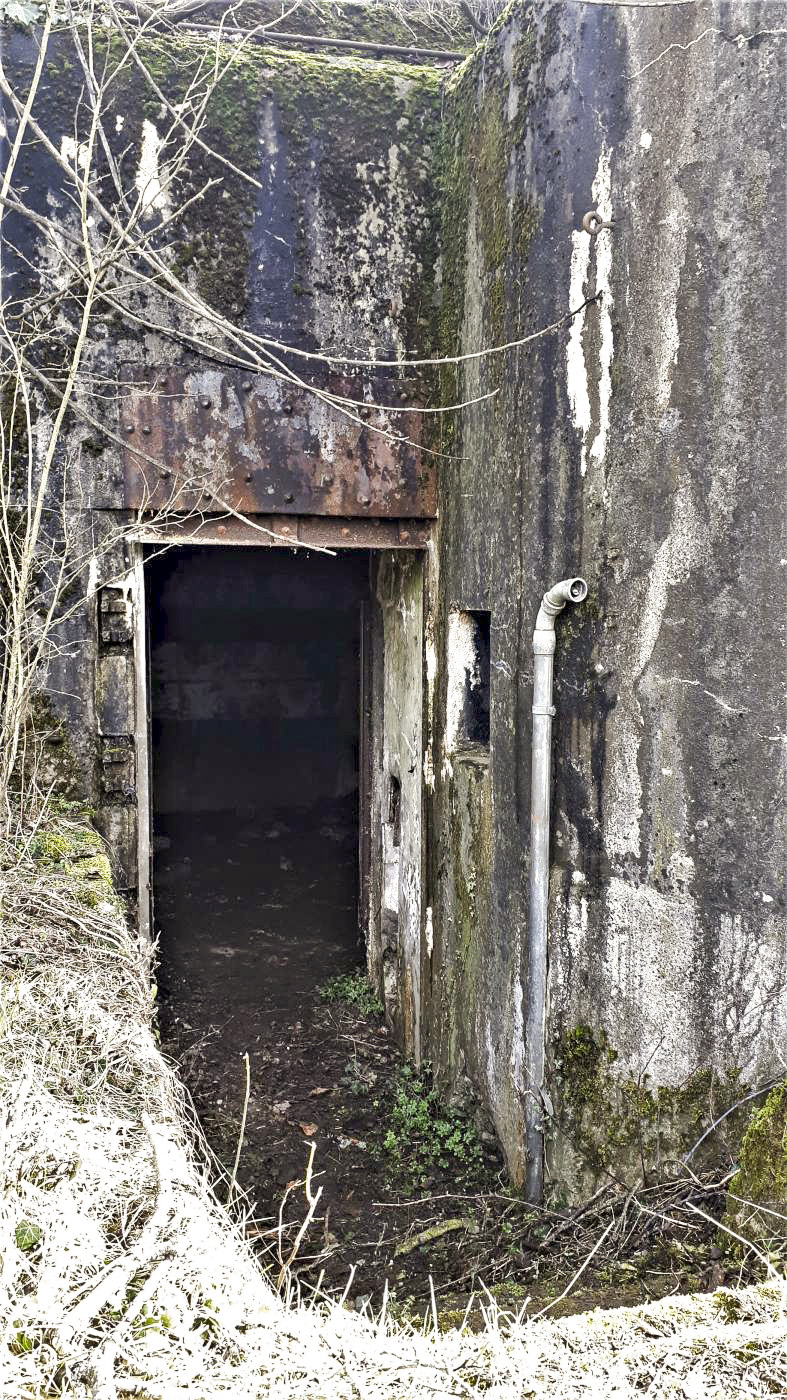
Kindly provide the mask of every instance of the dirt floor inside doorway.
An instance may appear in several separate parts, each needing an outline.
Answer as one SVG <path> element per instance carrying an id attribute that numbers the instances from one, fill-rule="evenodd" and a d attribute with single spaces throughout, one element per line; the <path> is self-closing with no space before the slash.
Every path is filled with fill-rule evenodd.
<path id="1" fill-rule="evenodd" d="M 326 1287 L 342 1290 L 354 1268 L 352 1295 L 380 1295 L 386 1278 L 404 1294 L 417 1296 L 426 1291 L 437 1248 L 452 1279 L 461 1277 L 464 1226 L 400 1252 L 457 1210 L 429 1200 L 416 1209 L 417 1198 L 495 1187 L 500 1163 L 493 1146 L 479 1143 L 473 1129 L 447 1110 L 436 1113 L 427 1082 L 409 1070 L 394 1046 L 360 968 L 358 951 L 330 932 L 352 898 L 355 851 L 335 822 L 311 833 L 293 832 L 281 821 L 264 832 L 241 832 L 230 864 L 214 832 L 175 833 L 159 859 L 159 915 L 162 926 L 190 924 L 196 957 L 182 960 L 164 950 L 160 972 L 160 1023 L 163 1048 L 177 1061 L 209 1141 L 225 1171 L 230 1171 L 237 1145 L 245 1094 L 244 1051 L 249 1053 L 251 1090 L 238 1179 L 255 1211 L 250 1230 L 264 1259 L 275 1273 L 306 1212 L 304 1170 L 314 1145 L 314 1188 L 322 1187 L 319 1207 L 294 1266 L 305 1281 L 323 1274 Z M 458 1136 L 443 1161 L 412 1161 L 426 1122 L 436 1118 L 445 1137 Z M 249 898 L 249 881 L 265 877 L 266 895 L 259 903 Z M 295 891 L 299 910 L 297 946 L 290 935 Z M 280 1252 L 277 1213 L 286 1196 Z"/>

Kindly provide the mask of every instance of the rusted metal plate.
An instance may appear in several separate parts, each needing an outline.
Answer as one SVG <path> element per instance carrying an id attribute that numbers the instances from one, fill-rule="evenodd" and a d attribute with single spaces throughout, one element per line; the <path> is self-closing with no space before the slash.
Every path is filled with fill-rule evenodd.
<path id="1" fill-rule="evenodd" d="M 209 517 L 203 520 L 144 525 L 134 531 L 132 537 L 141 543 L 215 544 L 286 547 L 299 546 L 338 549 L 424 549 L 429 543 L 430 526 L 421 519 L 400 521 L 281 516 L 250 516 L 245 519 Z"/>
<path id="2" fill-rule="evenodd" d="M 171 370 L 152 373 L 138 367 L 125 368 L 120 401 L 120 430 L 125 446 L 125 505 L 134 510 L 215 511 L 228 508 L 247 514 L 274 514 L 361 518 L 432 518 L 436 513 L 436 476 L 433 460 L 420 449 L 421 415 L 406 406 L 409 394 L 400 381 L 326 377 L 322 389 L 363 403 L 344 412 L 314 393 L 262 375 L 254 377 L 229 369 Z M 388 407 L 371 406 L 388 399 Z"/>

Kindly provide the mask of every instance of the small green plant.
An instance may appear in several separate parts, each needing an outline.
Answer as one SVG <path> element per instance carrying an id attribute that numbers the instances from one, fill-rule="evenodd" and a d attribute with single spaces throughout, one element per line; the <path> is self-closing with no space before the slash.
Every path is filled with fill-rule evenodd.
<path id="1" fill-rule="evenodd" d="M 319 989 L 319 993 L 323 1000 L 331 1002 L 341 1002 L 353 1007 L 363 1015 L 382 1015 L 384 1007 L 370 985 L 364 972 L 358 972 L 336 975 L 328 979 Z"/>
<path id="2" fill-rule="evenodd" d="M 415 1185 L 432 1169 L 458 1168 L 463 1175 L 471 1174 L 482 1166 L 481 1147 L 475 1127 L 460 1111 L 446 1106 L 431 1083 L 429 1067 L 423 1065 L 419 1071 L 406 1064 L 401 1067 L 390 1117 L 390 1126 L 384 1137 L 382 1147 L 392 1166 L 399 1170 L 404 1169 Z"/>
<path id="3" fill-rule="evenodd" d="M 41 1228 L 33 1222 L 23 1218 L 17 1225 L 15 1231 L 15 1240 L 18 1248 L 24 1251 L 29 1251 L 37 1245 L 41 1237 Z"/>

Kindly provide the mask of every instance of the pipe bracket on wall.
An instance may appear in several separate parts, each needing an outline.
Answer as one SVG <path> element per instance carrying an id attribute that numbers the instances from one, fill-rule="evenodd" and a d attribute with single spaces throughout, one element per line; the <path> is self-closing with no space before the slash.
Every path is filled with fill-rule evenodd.
<path id="1" fill-rule="evenodd" d="M 544 1143 L 543 1122 L 546 1098 L 544 1084 L 546 1003 L 548 945 L 547 936 L 549 869 L 550 788 L 552 719 L 556 712 L 552 700 L 555 642 L 555 619 L 568 602 L 579 603 L 587 597 L 587 584 L 583 578 L 571 578 L 557 583 L 544 594 L 537 617 L 533 640 L 534 666 L 530 854 L 530 906 L 528 932 L 527 1009 L 525 1028 L 525 1136 L 526 1158 L 525 1187 L 527 1199 L 536 1203 L 542 1198 L 544 1178 Z"/>

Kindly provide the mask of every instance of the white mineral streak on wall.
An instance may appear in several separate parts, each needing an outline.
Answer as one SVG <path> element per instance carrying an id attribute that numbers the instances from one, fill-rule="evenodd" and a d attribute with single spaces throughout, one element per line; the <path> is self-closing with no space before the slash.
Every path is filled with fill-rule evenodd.
<path id="1" fill-rule="evenodd" d="M 597 387 L 598 406 L 597 413 L 598 429 L 592 444 L 588 450 L 588 439 L 593 419 L 590 377 L 583 344 L 586 315 L 585 309 L 572 320 L 566 352 L 567 388 L 573 423 L 581 437 L 581 476 L 587 475 L 588 453 L 598 463 L 603 462 L 608 439 L 613 349 L 611 272 L 612 268 L 612 232 L 603 230 L 594 239 L 581 229 L 572 232 L 572 250 L 569 293 L 569 310 L 579 307 L 587 294 L 592 245 L 595 252 L 596 292 L 603 293 L 598 307 L 600 342 Z M 611 151 L 603 143 L 592 188 L 594 207 L 606 222 L 612 219 L 611 188 Z"/>
<path id="2" fill-rule="evenodd" d="M 435 638 L 435 622 L 434 613 L 430 610 L 425 619 L 425 660 L 427 691 L 427 732 L 424 753 L 424 781 L 429 790 L 434 792 L 435 780 L 433 750 L 434 737 L 434 698 L 437 669 L 437 652 Z M 433 542 L 430 540 L 430 565 L 433 553 Z"/>
<path id="3" fill-rule="evenodd" d="M 98 558 L 92 555 L 89 562 L 86 596 L 88 598 L 92 597 L 96 592 L 99 585 L 100 569 Z"/>
<path id="4" fill-rule="evenodd" d="M 591 422 L 591 412 L 587 373 L 582 338 L 585 320 L 584 310 L 571 321 L 566 353 L 567 390 L 574 426 L 581 435 L 581 475 L 585 475 L 587 469 L 586 452 L 586 438 Z M 580 305 L 584 299 L 589 267 L 591 238 L 582 230 L 572 232 L 572 249 L 568 306 L 570 311 Z"/>
<path id="5" fill-rule="evenodd" d="M 605 945 L 602 981 L 609 988 L 608 1019 L 615 1028 L 615 1044 L 621 1056 L 621 1065 L 638 1071 L 649 1058 L 648 1072 L 663 1082 L 680 1082 L 697 1069 L 691 1025 L 691 992 L 697 934 L 694 909 L 681 897 L 670 898 L 649 887 L 632 886 L 622 879 L 612 878 L 605 893 Z"/>
<path id="6" fill-rule="evenodd" d="M 64 135 L 61 140 L 60 153 L 61 158 L 71 166 L 77 165 L 82 171 L 86 168 L 88 157 L 88 146 L 84 143 L 77 144 L 74 138 L 68 135 Z"/>
<path id="7" fill-rule="evenodd" d="M 513 121 L 518 113 L 520 94 L 519 88 L 514 80 L 514 64 L 517 48 L 517 35 L 513 27 L 503 36 L 501 53 L 503 68 L 507 81 L 508 88 L 507 117 L 509 124 Z"/>
<path id="8" fill-rule="evenodd" d="M 607 731 L 607 776 L 605 784 L 605 843 L 608 853 L 613 857 L 639 856 L 642 795 L 638 759 L 643 723 L 636 688 L 653 655 L 663 623 L 670 587 L 685 582 L 693 569 L 705 561 L 707 546 L 702 523 L 693 501 L 689 479 L 683 478 L 676 493 L 669 531 L 658 549 L 649 575 L 638 637 L 635 633 L 627 656 L 620 665 L 621 695 Z"/>
<path id="9" fill-rule="evenodd" d="M 611 284 L 613 234 L 608 230 L 602 230 L 595 240 L 596 264 L 596 291 L 602 294 L 598 310 L 600 337 L 598 399 L 598 431 L 590 450 L 590 457 L 601 466 L 605 458 L 609 429 L 609 414 L 612 388 L 611 371 L 614 350 L 612 320 L 613 298 Z M 612 220 L 610 152 L 603 146 L 592 190 L 595 208 L 605 222 Z"/>
<path id="10" fill-rule="evenodd" d="M 680 280 L 686 256 L 688 212 L 687 201 L 676 181 L 671 181 L 669 188 L 674 197 L 674 201 L 659 224 L 657 230 L 661 256 L 659 262 L 662 278 L 658 302 L 652 308 L 656 338 L 660 343 L 657 359 L 657 403 L 665 407 L 670 401 L 673 371 L 677 363 L 680 341 L 677 315 Z"/>
<path id="11" fill-rule="evenodd" d="M 139 164 L 135 181 L 135 186 L 141 201 L 143 213 L 149 216 L 154 213 L 166 211 L 169 205 L 169 198 L 161 183 L 159 164 L 160 152 L 163 144 L 153 123 L 145 118 L 142 129 L 142 139 Z"/>
<path id="12" fill-rule="evenodd" d="M 451 753 L 456 751 L 460 736 L 467 684 L 476 685 L 480 682 L 478 658 L 475 640 L 475 629 L 473 620 L 466 612 L 449 613 L 447 635 L 447 684 L 446 751 Z"/>
<path id="13" fill-rule="evenodd" d="M 787 999 L 784 994 L 787 956 L 782 923 L 773 915 L 756 934 L 750 933 L 741 915 L 721 914 L 715 941 L 716 954 L 715 967 L 716 992 L 715 1000 L 719 1013 L 715 1019 L 718 1061 L 740 1066 L 744 1077 L 756 1078 L 759 1063 L 782 1053 L 787 1036 Z"/>
<path id="14" fill-rule="evenodd" d="M 427 955 L 431 958 L 433 951 L 434 942 L 433 917 L 433 911 L 432 906 L 428 906 L 426 910 L 425 927 L 425 940 Z"/>
<path id="15" fill-rule="evenodd" d="M 705 561 L 708 546 L 704 526 L 693 502 L 689 480 L 684 477 L 679 486 L 675 498 L 669 532 L 657 550 L 649 576 L 647 596 L 644 608 L 635 681 L 640 677 L 651 659 L 661 629 L 666 608 L 669 587 L 686 581 L 693 569 Z"/>
<path id="16" fill-rule="evenodd" d="M 513 1014 L 511 1056 L 511 1073 L 515 1089 L 520 1094 L 525 1091 L 524 1071 L 525 1031 L 523 1005 L 523 989 L 521 980 L 518 975 L 514 980 L 513 995 Z M 521 951 L 518 938 L 514 965 L 519 966 Z"/>
<path id="17" fill-rule="evenodd" d="M 616 708 L 607 732 L 607 772 L 604 797 L 605 817 L 604 841 L 607 854 L 621 859 L 627 855 L 640 856 L 640 822 L 642 815 L 642 790 L 638 764 L 639 744 L 643 726 L 639 704 L 633 691 L 629 691 Z"/>
<path id="18" fill-rule="evenodd" d="M 415 197 L 410 176 L 425 177 L 428 170 L 429 146 L 418 146 L 409 134 L 410 118 L 403 114 L 396 126 L 402 137 L 377 159 L 355 163 L 355 174 L 364 191 L 363 207 L 354 227 L 341 230 L 337 239 L 336 216 L 320 191 L 318 177 L 315 172 L 310 198 L 308 228 L 315 282 L 314 321 L 316 337 L 325 345 L 341 344 L 361 350 L 366 354 L 404 357 L 407 351 L 400 322 L 408 287 L 422 269 L 414 250 L 430 220 L 427 208 Z M 396 77 L 394 84 L 397 98 L 405 98 L 413 83 Z M 351 288 L 339 309 L 332 286 L 347 284 Z"/>

